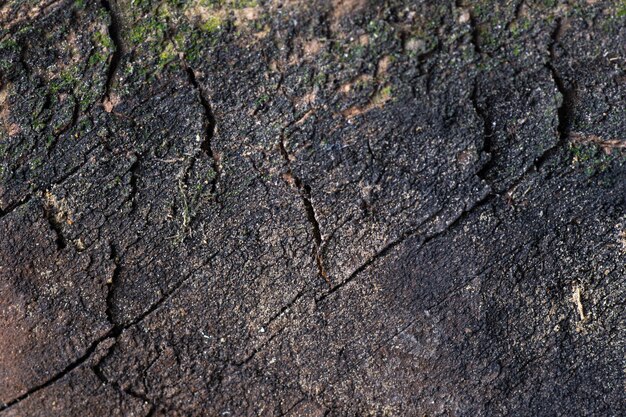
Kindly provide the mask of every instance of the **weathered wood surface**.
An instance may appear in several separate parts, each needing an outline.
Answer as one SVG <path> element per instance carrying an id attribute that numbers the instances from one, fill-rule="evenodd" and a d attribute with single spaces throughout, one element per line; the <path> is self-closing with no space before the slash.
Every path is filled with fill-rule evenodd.
<path id="1" fill-rule="evenodd" d="M 357 415 L 626 415 L 626 212 L 626 4 L 622 1 L 415 1 L 335 0 L 331 1 L 199 0 L 12 1 L 0 2 L 0 416 L 181 415 L 290 415 L 294 416 Z"/>

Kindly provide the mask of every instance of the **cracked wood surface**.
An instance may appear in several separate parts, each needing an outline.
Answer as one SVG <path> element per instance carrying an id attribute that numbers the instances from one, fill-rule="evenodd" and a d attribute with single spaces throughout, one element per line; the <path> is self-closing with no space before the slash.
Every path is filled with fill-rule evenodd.
<path id="1" fill-rule="evenodd" d="M 558 0 L 416 2 L 399 0 L 240 1 L 21 0 L 0 3 L 0 415 L 294 415 L 624 415 L 626 247 L 626 5 L 616 1 Z"/>

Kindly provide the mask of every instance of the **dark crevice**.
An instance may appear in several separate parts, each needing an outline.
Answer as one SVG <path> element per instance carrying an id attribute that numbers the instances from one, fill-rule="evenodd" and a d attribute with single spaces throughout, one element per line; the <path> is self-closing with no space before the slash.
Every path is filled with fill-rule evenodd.
<path id="1" fill-rule="evenodd" d="M 20 200 L 8 205 L 5 209 L 0 209 L 0 219 L 8 215 L 18 208 L 25 205 L 31 200 L 33 194 L 29 194 L 24 197 Z"/>
<path id="2" fill-rule="evenodd" d="M 471 42 L 474 47 L 475 52 L 480 55 L 482 53 L 482 49 L 480 45 L 480 28 L 479 23 L 473 11 L 470 11 L 469 19 L 470 27 L 470 36 Z"/>
<path id="3" fill-rule="evenodd" d="M 525 0 L 520 0 L 516 6 L 515 13 L 515 19 L 513 20 L 517 21 L 521 19 L 525 6 Z"/>
<path id="4" fill-rule="evenodd" d="M 569 138 L 575 113 L 576 91 L 575 86 L 566 82 L 561 76 L 556 68 L 552 63 L 548 63 L 547 67 L 550 71 L 555 84 L 562 97 L 562 102 L 557 111 L 558 119 L 558 124 L 557 128 L 558 134 L 558 140 L 556 144 L 538 158 L 535 165 L 540 168 L 545 162 L 558 148 L 566 143 Z"/>
<path id="5" fill-rule="evenodd" d="M 266 342 L 259 347 L 255 349 L 247 356 L 243 360 L 239 361 L 233 362 L 234 365 L 238 367 L 242 367 L 246 365 L 260 352 L 261 352 L 264 347 L 271 343 L 274 339 L 282 334 L 284 330 L 284 327 L 268 338 Z"/>
<path id="6" fill-rule="evenodd" d="M 170 290 L 166 292 L 163 296 L 142 313 L 130 321 L 125 324 L 114 324 L 110 330 L 96 340 L 86 349 L 85 353 L 68 365 L 58 373 L 43 383 L 36 386 L 30 389 L 25 393 L 7 402 L 0 406 L 0 412 L 1 412 L 17 404 L 35 393 L 52 385 L 72 371 L 87 362 L 95 352 L 99 344 L 110 338 L 117 339 L 125 330 L 138 324 L 167 301 L 167 299 L 192 278 L 195 271 L 203 267 L 215 257 L 216 253 L 210 256 L 206 262 L 190 273 L 188 277 L 182 280 Z M 111 347 L 108 352 L 93 368 L 98 368 L 100 363 L 111 353 Z M 107 311 L 110 308 L 107 303 Z M 110 256 L 115 256 L 112 252 Z"/>
<path id="7" fill-rule="evenodd" d="M 48 92 L 46 94 L 44 102 L 36 117 L 43 115 L 41 114 L 51 109 L 52 103 L 52 95 Z M 46 119 L 49 120 L 50 116 Z"/>
<path id="8" fill-rule="evenodd" d="M 206 124 L 204 137 L 200 145 L 200 148 L 212 161 L 211 167 L 214 172 L 214 175 L 210 182 L 211 186 L 211 193 L 217 201 L 217 186 L 221 173 L 220 166 L 217 157 L 212 148 L 212 141 L 214 136 L 216 124 L 216 120 L 212 111 L 211 105 L 205 96 L 202 88 L 198 82 L 192 68 L 187 67 L 186 69 L 190 83 L 198 93 L 199 99 L 204 111 L 204 113 Z"/>
<path id="9" fill-rule="evenodd" d="M 550 47 L 550 60 L 547 64 L 547 68 L 549 69 L 555 84 L 562 97 L 562 103 L 558 110 L 558 116 L 559 120 L 558 129 L 559 135 L 561 140 L 566 140 L 569 134 L 573 121 L 575 98 L 575 89 L 573 85 L 568 85 L 555 67 L 554 62 L 556 59 L 555 47 L 559 43 L 562 32 L 562 24 L 559 23 L 553 35 L 553 43 Z"/>
<path id="10" fill-rule="evenodd" d="M 268 329 L 273 322 L 284 314 L 299 300 L 306 294 L 308 288 L 304 288 L 289 302 L 285 305 L 265 323 L 262 327 Z M 266 346 L 284 331 L 284 328 L 282 328 L 275 333 L 276 334 L 271 335 L 267 341 L 253 351 L 241 361 L 235 362 L 235 365 L 240 367 L 248 363 Z"/>
<path id="11" fill-rule="evenodd" d="M 20 45 L 19 62 L 24 68 L 25 74 L 26 72 L 27 78 L 31 73 L 32 75 L 32 70 L 29 65 L 26 58 L 26 55 L 28 48 L 25 46 Z"/>
<path id="12" fill-rule="evenodd" d="M 477 25 L 475 17 L 472 15 L 470 18 L 472 30 L 471 31 L 471 35 L 472 43 L 474 47 L 476 53 L 480 54 L 482 53 L 480 45 L 480 34 L 479 29 Z"/>
<path id="13" fill-rule="evenodd" d="M 117 391 L 123 394 L 137 399 L 144 403 L 150 406 L 147 416 L 152 415 L 156 407 L 154 403 L 145 395 L 137 392 L 128 387 L 124 388 L 116 381 L 112 381 L 108 379 L 102 370 L 101 366 L 103 359 L 107 357 L 110 352 L 112 348 L 112 346 L 106 356 L 91 368 L 94 373 L 99 380 L 105 385 L 111 386 Z"/>
<path id="14" fill-rule="evenodd" d="M 196 156 L 191 156 L 184 161 L 183 166 L 178 179 L 178 187 L 182 202 L 182 206 L 180 212 L 182 219 L 181 229 L 176 238 L 179 244 L 183 242 L 189 231 L 191 223 L 195 217 L 197 205 L 193 203 L 194 197 L 189 195 L 188 188 L 188 184 L 189 176 L 196 162 Z M 178 210 L 176 206 L 172 207 L 174 216 L 178 216 Z"/>
<path id="15" fill-rule="evenodd" d="M 356 358 L 358 360 L 350 370 L 351 371 L 355 370 L 373 356 L 391 341 L 403 333 L 422 318 L 418 317 L 410 320 L 390 336 L 386 338 L 382 342 L 378 343 L 376 348 L 368 353 L 361 359 Z M 425 309 L 425 311 L 432 311 L 447 301 L 452 295 L 457 293 L 467 285 L 467 281 L 462 281 L 460 284 L 453 288 L 446 294 L 444 294 L 442 298 L 429 305 Z M 475 276 L 482 276 L 486 271 L 492 268 L 488 267 L 475 274 Z M 508 252 L 507 255 L 509 255 L 513 252 Z"/>
<path id="16" fill-rule="evenodd" d="M 556 58 L 556 48 L 565 29 L 564 23 L 559 19 L 556 27 L 551 36 L 552 41 L 549 47 L 549 60 L 545 65 L 549 71 L 556 87 L 562 98 L 561 103 L 557 110 L 558 122 L 557 128 L 558 136 L 557 142 L 540 156 L 536 160 L 534 165 L 538 168 L 544 165 L 546 161 L 566 143 L 569 138 L 575 115 L 575 110 L 577 98 L 577 92 L 575 83 L 565 79 L 561 74 L 555 64 Z"/>
<path id="17" fill-rule="evenodd" d="M 131 213 L 135 211 L 136 207 L 136 201 L 138 190 L 138 183 L 137 185 L 138 177 L 138 172 L 140 168 L 141 162 L 141 157 L 140 153 L 135 155 L 135 160 L 132 164 L 129 170 L 131 176 L 129 181 L 130 191 L 128 199 L 131 203 Z"/>
<path id="18" fill-rule="evenodd" d="M 471 7 L 468 2 L 469 24 L 470 28 L 469 39 L 474 48 L 474 52 L 478 55 L 478 60 L 482 59 L 483 56 L 492 57 L 494 52 L 493 47 L 487 44 L 487 50 L 483 50 L 483 40 L 484 34 L 482 33 L 485 29 L 484 24 L 481 24 L 475 12 Z"/>
<path id="19" fill-rule="evenodd" d="M 61 131 L 59 135 L 64 133 L 73 128 L 77 124 L 80 114 L 80 107 L 79 100 L 75 97 L 77 96 L 73 96 L 74 102 L 74 107 L 72 113 L 71 121 L 68 127 L 64 128 L 63 131 Z"/>
<path id="20" fill-rule="evenodd" d="M 44 203 L 44 213 L 45 217 L 49 224 L 51 229 L 53 230 L 56 236 L 55 242 L 58 249 L 60 250 L 65 249 L 67 245 L 67 241 L 63 234 L 62 227 L 62 223 L 57 217 L 56 211 L 53 206 Z"/>
<path id="21" fill-rule="evenodd" d="M 87 157 L 78 165 L 67 172 L 56 180 L 40 186 L 34 189 L 28 194 L 17 201 L 10 204 L 4 209 L 0 209 L 0 218 L 1 218 L 11 213 L 18 208 L 28 203 L 31 199 L 33 195 L 40 193 L 42 189 L 48 189 L 63 183 L 70 177 L 77 173 L 90 159 L 91 152 L 98 147 L 98 144 L 87 151 Z"/>
<path id="22" fill-rule="evenodd" d="M 321 249 L 323 245 L 322 235 L 320 226 L 316 216 L 311 197 L 311 189 L 309 185 L 304 183 L 301 179 L 294 174 L 290 167 L 290 156 L 286 149 L 282 140 L 279 143 L 280 152 L 286 162 L 288 169 L 288 174 L 293 178 L 293 182 L 298 190 L 307 215 L 307 219 L 311 226 L 311 230 L 314 240 L 313 257 L 318 270 L 319 276 L 323 278 L 330 287 L 332 287 L 329 276 L 325 269 Z"/>
<path id="23" fill-rule="evenodd" d="M 51 144 L 47 148 L 47 154 L 49 157 L 58 143 L 61 136 L 75 127 L 78 121 L 80 114 L 80 106 L 78 101 L 74 94 L 72 98 L 74 102 L 74 106 L 72 112 L 71 120 L 57 132 L 54 135 L 55 137 Z"/>
<path id="24" fill-rule="evenodd" d="M 551 146 L 545 150 L 535 159 L 533 164 L 526 168 L 518 178 L 508 189 L 504 194 L 510 199 L 517 188 L 529 172 L 541 169 L 554 155 L 558 153 L 562 146 L 566 144 L 570 137 L 575 115 L 577 98 L 577 88 L 575 83 L 565 79 L 558 70 L 555 64 L 557 60 L 556 53 L 556 49 L 565 30 L 565 23 L 560 19 L 551 35 L 551 42 L 548 48 L 549 60 L 544 65 L 551 75 L 553 82 L 561 96 L 562 100 L 557 110 L 557 141 Z"/>
<path id="25" fill-rule="evenodd" d="M 110 17 L 110 23 L 108 29 L 109 34 L 114 46 L 114 50 L 111 56 L 109 66 L 107 72 L 107 76 L 104 94 L 102 101 L 109 100 L 112 86 L 114 79 L 119 67 L 124 50 L 120 34 L 120 22 L 117 15 L 114 11 L 109 0 L 102 0 L 101 3 L 103 8 L 106 10 Z"/>
<path id="26" fill-rule="evenodd" d="M 567 82 L 561 75 L 554 64 L 556 60 L 556 47 L 559 43 L 565 27 L 560 20 L 552 36 L 552 43 L 550 46 L 550 60 L 547 64 L 547 68 L 549 69 L 554 82 L 559 92 L 562 96 L 562 102 L 558 110 L 558 126 L 559 138 L 562 144 L 568 139 L 574 119 L 576 96 L 576 89 L 574 83 Z"/>
<path id="27" fill-rule="evenodd" d="M 205 262 L 197 268 L 190 272 L 188 276 L 175 285 L 169 290 L 164 292 L 162 296 L 148 308 L 143 312 L 127 323 L 118 325 L 119 331 L 117 334 L 118 335 L 124 330 L 137 324 L 143 320 L 149 315 L 156 310 L 162 305 L 176 292 L 186 283 L 193 278 L 195 272 L 201 268 L 207 265 L 218 253 L 213 253 L 208 257 L 206 262 Z"/>
<path id="28" fill-rule="evenodd" d="M 86 155 L 83 161 L 79 164 L 73 168 L 69 170 L 64 174 L 57 179 L 39 188 L 39 190 L 52 187 L 57 186 L 65 182 L 69 178 L 75 174 L 83 168 L 90 160 L 92 156 L 93 151 L 99 147 L 99 144 L 87 150 Z M 33 191 L 37 193 L 37 190 Z"/>
<path id="29" fill-rule="evenodd" d="M 440 53 L 443 47 L 443 42 L 439 38 L 435 38 L 435 45 L 429 50 L 421 54 L 417 57 L 418 63 L 419 73 L 418 77 L 425 77 L 425 82 L 426 94 L 429 95 L 432 90 L 432 85 L 436 77 L 435 72 L 432 67 L 433 63 L 431 59 Z M 417 88 L 414 84 L 411 88 L 411 92 L 414 98 L 419 96 Z"/>
<path id="30" fill-rule="evenodd" d="M 478 95 L 478 80 L 475 80 L 470 99 L 475 112 L 482 122 L 483 126 L 483 130 L 481 152 L 488 158 L 476 174 L 481 180 L 486 181 L 487 173 L 494 167 L 495 163 L 493 152 L 493 144 L 492 140 L 494 136 L 493 124 L 493 120 L 488 112 L 480 105 Z"/>
<path id="31" fill-rule="evenodd" d="M 10 408 L 37 392 L 50 386 L 67 375 L 69 373 L 83 364 L 92 356 L 99 344 L 110 336 L 111 330 L 103 336 L 97 339 L 86 349 L 85 353 L 66 366 L 65 368 L 43 383 L 32 388 L 23 394 L 9 401 L 0 407 L 0 412 Z"/>
<path id="32" fill-rule="evenodd" d="M 506 32 L 510 32 L 515 22 L 519 22 L 522 17 L 525 7 L 525 0 L 520 0 L 516 5 L 513 19 L 509 22 L 507 23 L 506 28 Z"/>
<path id="33" fill-rule="evenodd" d="M 316 247 L 318 251 L 322 244 L 322 240 L 319 223 L 316 217 L 314 208 L 312 203 L 311 196 L 311 189 L 309 185 L 303 184 L 300 178 L 295 177 L 295 183 L 298 189 L 300 190 L 304 206 L 307 213 L 307 218 L 310 223 L 312 227 L 312 232 L 314 239 Z"/>
<path id="34" fill-rule="evenodd" d="M 115 327 L 117 324 L 114 318 L 113 309 L 114 293 L 116 286 L 119 282 L 120 274 L 121 270 L 120 261 L 117 252 L 114 245 L 110 243 L 110 252 L 109 259 L 114 263 L 114 267 L 112 272 L 111 279 L 107 283 L 106 310 L 105 312 L 108 320 Z"/>
<path id="35" fill-rule="evenodd" d="M 438 216 L 441 213 L 435 213 L 435 215 L 423 222 L 418 226 L 405 232 L 397 239 L 388 244 L 372 256 L 349 275 L 347 279 L 332 287 L 328 292 L 323 294 L 315 300 L 317 304 L 354 280 L 362 272 L 379 259 L 384 257 L 388 254 L 395 248 L 410 238 L 415 236 L 423 230 L 421 227 L 434 217 Z M 491 204 L 494 199 L 499 196 L 488 192 L 471 207 L 462 211 L 449 223 L 443 228 L 425 237 L 420 244 L 420 248 L 423 248 L 427 243 L 443 234 L 449 230 L 455 227 L 476 210 L 481 207 Z"/>
<path id="36" fill-rule="evenodd" d="M 275 314 L 263 325 L 264 328 L 268 328 L 271 324 L 273 322 L 280 317 L 286 312 L 301 298 L 305 295 L 307 289 L 306 287 L 298 293 L 292 300 L 285 305 Z"/>
<path id="37" fill-rule="evenodd" d="M 307 400 L 307 398 L 305 397 L 303 397 L 297 401 L 283 412 L 281 409 L 280 414 L 278 414 L 278 417 L 284 417 L 290 415 L 290 413 L 303 403 L 303 402 Z"/>

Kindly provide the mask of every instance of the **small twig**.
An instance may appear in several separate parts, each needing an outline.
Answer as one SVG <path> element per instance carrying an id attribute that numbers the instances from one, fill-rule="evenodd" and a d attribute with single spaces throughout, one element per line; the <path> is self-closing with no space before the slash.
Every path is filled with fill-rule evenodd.
<path id="1" fill-rule="evenodd" d="M 626 149 L 626 140 L 614 139 L 604 139 L 598 136 L 594 135 L 586 135 L 582 133 L 577 132 L 573 132 L 570 134 L 570 138 L 573 143 L 588 144 L 595 144 L 603 148 L 604 150 L 609 152 L 613 149 Z"/>
<path id="2" fill-rule="evenodd" d="M 584 308 L 582 304 L 582 300 L 581 287 L 576 284 L 574 284 L 572 297 L 572 301 L 573 301 L 575 305 L 580 318 L 581 323 L 585 322 L 588 318 L 585 313 Z"/>

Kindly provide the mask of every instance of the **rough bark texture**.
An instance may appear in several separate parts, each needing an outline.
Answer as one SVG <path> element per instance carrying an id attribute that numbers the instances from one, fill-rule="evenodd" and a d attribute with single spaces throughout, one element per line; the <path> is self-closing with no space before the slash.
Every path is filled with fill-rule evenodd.
<path id="1" fill-rule="evenodd" d="M 411 1 L 341 0 L 102 0 L 0 0 L 0 416 L 182 415 L 345 416 L 367 415 L 626 415 L 626 3 L 620 0 Z"/>

